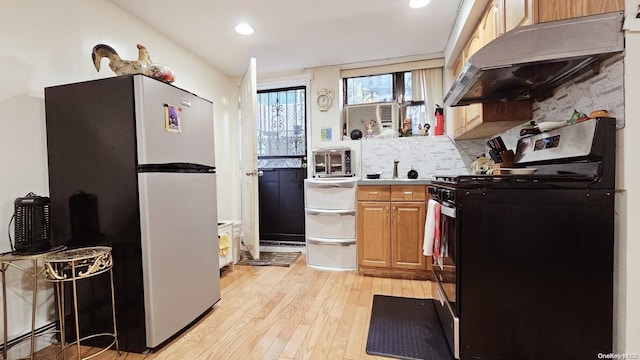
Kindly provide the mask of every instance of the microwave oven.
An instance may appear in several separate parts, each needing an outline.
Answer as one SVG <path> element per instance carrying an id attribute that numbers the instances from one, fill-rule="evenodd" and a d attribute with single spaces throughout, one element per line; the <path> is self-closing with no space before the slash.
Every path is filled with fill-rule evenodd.
<path id="1" fill-rule="evenodd" d="M 338 147 L 334 148 L 325 148 L 312 151 L 313 157 L 313 178 L 332 177 L 350 177 L 355 176 L 352 170 L 352 163 L 354 155 L 354 151 L 346 147 Z"/>

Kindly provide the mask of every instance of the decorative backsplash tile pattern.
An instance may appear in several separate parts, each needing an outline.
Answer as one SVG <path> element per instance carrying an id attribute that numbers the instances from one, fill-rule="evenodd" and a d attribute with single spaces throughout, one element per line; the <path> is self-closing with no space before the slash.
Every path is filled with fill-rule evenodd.
<path id="1" fill-rule="evenodd" d="M 608 66 L 599 74 L 581 83 L 570 82 L 556 90 L 554 97 L 548 99 L 538 103 L 534 104 L 534 120 L 537 122 L 567 120 L 571 117 L 574 109 L 587 114 L 593 110 L 602 109 L 608 110 L 611 116 L 617 119 L 618 127 L 622 127 L 624 123 L 624 61 L 620 60 Z"/>
<path id="2" fill-rule="evenodd" d="M 398 158 L 398 178 L 407 178 L 407 174 L 413 167 L 418 173 L 420 179 L 430 179 L 437 175 L 445 175 L 468 174 L 470 169 L 465 161 L 470 156 L 462 152 L 448 136 L 433 136 L 423 137 L 417 136 L 415 137 L 403 137 L 384 139 L 362 140 L 362 178 L 366 177 L 366 175 L 381 172 L 381 178 L 391 178 L 393 174 L 394 160 Z"/>

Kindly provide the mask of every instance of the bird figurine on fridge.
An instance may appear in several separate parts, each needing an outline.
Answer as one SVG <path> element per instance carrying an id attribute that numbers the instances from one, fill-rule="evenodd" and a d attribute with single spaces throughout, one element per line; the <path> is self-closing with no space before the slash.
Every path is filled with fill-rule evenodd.
<path id="1" fill-rule="evenodd" d="M 116 75 L 139 74 L 144 74 L 162 81 L 170 83 L 174 81 L 175 77 L 173 72 L 168 66 L 160 64 L 152 63 L 149 53 L 145 46 L 138 44 L 138 60 L 123 60 L 113 48 L 105 44 L 99 44 L 93 47 L 92 56 L 92 60 L 97 71 L 100 71 L 101 61 L 105 57 L 109 59 L 109 66 Z"/>
<path id="2" fill-rule="evenodd" d="M 138 44 L 138 60 L 123 60 L 113 48 L 105 44 L 99 44 L 94 47 L 92 53 L 92 60 L 97 71 L 100 71 L 101 63 L 102 58 L 109 58 L 109 66 L 116 75 L 135 74 L 144 73 L 150 63 L 148 52 L 144 46 Z"/>

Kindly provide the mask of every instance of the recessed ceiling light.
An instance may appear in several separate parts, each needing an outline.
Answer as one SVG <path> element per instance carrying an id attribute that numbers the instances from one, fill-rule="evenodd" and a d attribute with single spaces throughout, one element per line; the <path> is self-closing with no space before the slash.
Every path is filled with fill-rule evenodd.
<path id="1" fill-rule="evenodd" d="M 251 35 L 254 31 L 254 30 L 249 24 L 243 23 L 238 23 L 240 24 L 236 25 L 235 30 L 237 33 L 244 35 Z"/>
<path id="2" fill-rule="evenodd" d="M 412 8 L 421 8 L 427 6 L 430 2 L 432 0 L 410 0 L 409 2 L 409 6 Z"/>

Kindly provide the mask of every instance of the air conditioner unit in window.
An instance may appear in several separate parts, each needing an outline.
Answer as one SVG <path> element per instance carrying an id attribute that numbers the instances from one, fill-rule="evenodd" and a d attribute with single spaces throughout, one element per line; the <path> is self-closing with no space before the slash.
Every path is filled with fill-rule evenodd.
<path id="1" fill-rule="evenodd" d="M 379 135 L 383 130 L 388 129 L 394 130 L 397 134 L 398 124 L 398 107 L 397 103 L 372 103 L 370 104 L 346 105 L 344 109 L 344 114 L 346 126 L 346 134 L 350 135 L 353 130 L 357 129 L 362 131 L 363 136 L 367 136 L 367 124 L 371 125 L 373 135 Z"/>

